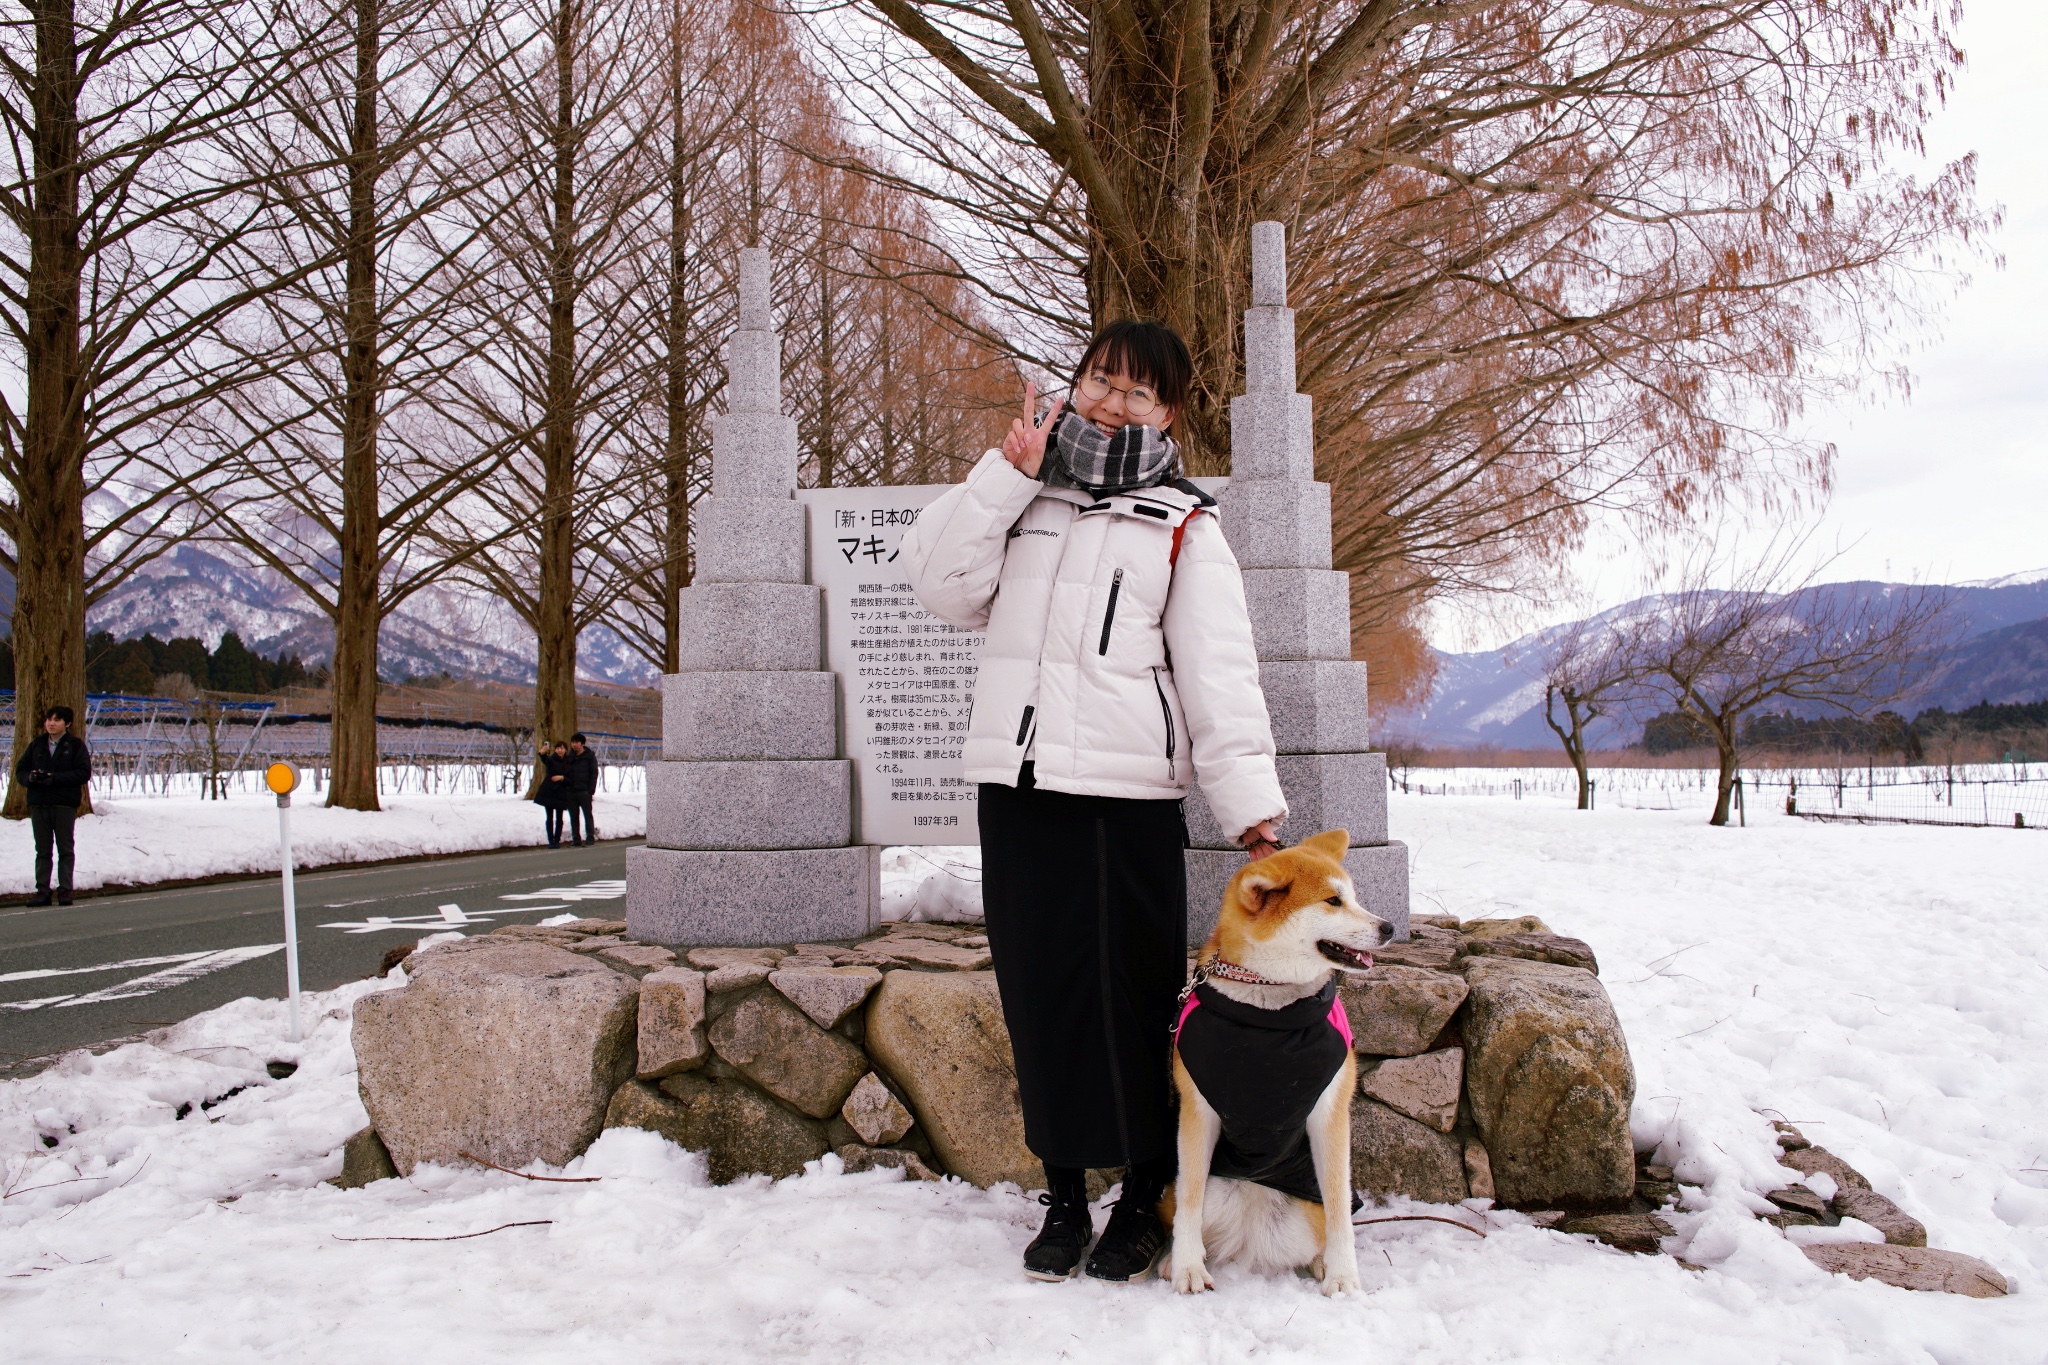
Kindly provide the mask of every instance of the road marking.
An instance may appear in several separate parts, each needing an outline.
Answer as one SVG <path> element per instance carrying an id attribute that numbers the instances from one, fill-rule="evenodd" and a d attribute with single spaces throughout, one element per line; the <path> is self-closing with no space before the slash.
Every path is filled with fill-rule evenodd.
<path id="1" fill-rule="evenodd" d="M 551 887 L 528 893 L 510 893 L 500 896 L 500 900 L 529 900 L 556 899 L 571 902 L 589 900 L 610 900 L 622 898 L 626 893 L 626 882 L 622 879 L 605 879 L 588 882 L 575 887 Z"/>
<path id="2" fill-rule="evenodd" d="M 460 924 L 472 922 L 468 916 L 463 912 L 458 904 L 451 903 L 439 906 L 438 911 L 444 921 L 450 924 Z"/>
<path id="3" fill-rule="evenodd" d="M 181 961 L 164 969 L 86 994 L 49 997 L 33 1000 L 0 1003 L 0 1010 L 22 1011 L 47 1007 L 63 1008 L 131 999 L 149 995 L 282 950 L 285 945 L 277 944 L 254 945 L 192 955 L 180 955 Z M 145 961 L 113 966 L 142 965 Z"/>
<path id="4" fill-rule="evenodd" d="M 401 930 L 442 929 L 454 924 L 486 924 L 492 922 L 492 917 L 463 915 L 459 918 L 450 918 L 444 913 L 397 917 L 371 916 L 362 921 L 321 922 L 317 927 L 339 930 L 351 934 L 365 934 L 388 930 Z"/>
<path id="5" fill-rule="evenodd" d="M 6 983 L 65 975 L 88 974 L 187 962 L 207 955 L 212 949 L 195 952 L 138 958 L 86 967 L 62 969 L 37 969 L 0 974 L 0 983 Z"/>

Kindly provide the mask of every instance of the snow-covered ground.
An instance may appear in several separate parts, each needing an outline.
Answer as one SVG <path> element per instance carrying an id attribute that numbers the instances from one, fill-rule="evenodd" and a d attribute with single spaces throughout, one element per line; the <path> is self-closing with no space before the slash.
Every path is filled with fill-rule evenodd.
<path id="1" fill-rule="evenodd" d="M 1635 1136 L 1699 1190 L 1677 1222 L 1693 1272 L 1670 1257 L 1631 1257 L 1503 1213 L 1464 1212 L 1488 1237 L 1424 1222 L 1359 1228 L 1364 1293 L 1326 1301 L 1309 1281 L 1220 1270 L 1216 1293 L 1182 1300 L 1163 1285 L 1033 1284 L 1016 1267 L 1041 1210 L 1015 1189 L 900 1183 L 888 1171 L 847 1176 L 831 1157 L 797 1179 L 708 1187 L 701 1160 L 643 1132 L 610 1132 L 567 1172 L 597 1183 L 539 1184 L 490 1171 L 433 1169 L 347 1193 L 317 1183 L 338 1170 L 340 1141 L 365 1121 L 352 1086 L 347 1011 L 367 982 L 317 998 L 309 1040 L 287 1046 L 279 1002 L 241 1001 L 98 1059 L 76 1054 L 42 1077 L 0 1084 L 0 1337 L 9 1359 L 565 1360 L 1124 1361 L 1936 1362 L 1945 1365 L 2040 1362 L 2048 1345 L 2048 838 L 2016 831 L 1815 825 L 1766 815 L 1745 829 L 1708 829 L 1703 810 L 1573 812 L 1557 801 L 1396 796 L 1394 830 L 1413 849 L 1415 908 L 1472 916 L 1532 913 L 1596 946 L 1638 1067 Z M 1775 1166 L 1765 1112 L 1793 1119 L 1929 1225 L 1932 1244 L 1988 1259 L 2019 1292 L 1996 1302 L 1917 1293 L 1825 1276 L 1750 1210 L 1792 1174 Z M 301 1063 L 283 1082 L 263 1070 L 273 1058 Z"/>
<path id="2" fill-rule="evenodd" d="M 95 795 L 95 813 L 76 822 L 76 888 L 82 890 L 222 875 L 276 872 L 280 866 L 279 824 L 275 798 L 265 792 L 231 790 L 223 800 L 202 800 L 195 794 L 160 796 Z M 385 795 L 379 813 L 326 808 L 308 791 L 294 796 L 291 819 L 295 866 L 300 869 L 428 854 L 445 854 L 544 844 L 544 814 L 539 807 L 509 794 Z M 644 791 L 598 792 L 592 810 L 601 837 L 633 837 L 645 832 Z M 9 848 L 0 861 L 0 896 L 33 890 L 33 846 L 26 822 L 5 829 Z"/>

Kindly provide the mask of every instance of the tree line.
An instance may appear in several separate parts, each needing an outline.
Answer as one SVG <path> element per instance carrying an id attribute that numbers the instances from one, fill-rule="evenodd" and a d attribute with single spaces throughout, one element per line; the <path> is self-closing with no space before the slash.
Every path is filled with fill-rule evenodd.
<path id="1" fill-rule="evenodd" d="M 537 637 L 536 733 L 576 730 L 576 633 L 602 619 L 659 669 L 676 666 L 676 591 L 691 580 L 690 511 L 706 490 L 738 246 L 769 245 L 780 264 L 776 300 L 792 338 L 785 401 L 802 420 L 810 483 L 948 479 L 1015 374 L 916 199 L 834 165 L 850 150 L 842 120 L 786 17 L 742 0 L 99 0 L 29 0 L 0 16 L 0 99 L 14 158 L 0 178 L 0 313 L 7 326 L 0 400 L 0 561 L 17 578 L 12 638 L 20 715 L 84 700 L 87 611 L 180 541 L 205 540 L 277 575 L 333 623 L 333 804 L 375 809 L 377 633 L 383 619 L 430 583 L 457 583 L 502 597 Z"/>
<path id="2" fill-rule="evenodd" d="M 676 590 L 690 581 L 690 511 L 704 491 L 738 245 L 772 247 L 808 483 L 947 479 L 977 450 L 990 406 L 1010 402 L 1018 365 L 1059 378 L 1089 329 L 1123 314 L 1162 319 L 1190 340 L 1197 382 L 1182 425 L 1193 473 L 1227 473 L 1252 222 L 1285 220 L 1321 476 L 1332 484 L 1338 566 L 1352 571 L 1354 637 L 1383 701 L 1426 682 L 1418 619 L 1435 595 L 1545 591 L 1598 508 L 1666 527 L 1741 497 L 1784 506 L 1826 485 L 1831 450 L 1787 434 L 1804 401 L 1897 380 L 1897 348 L 1992 218 L 1975 204 L 1968 158 L 1919 178 L 1904 168 L 1962 59 L 1943 0 L 1708 0 L 1682 6 L 1385 0 L 867 0 L 779 7 L 735 0 L 26 0 L 0 15 L 0 97 L 14 159 L 0 178 L 0 297 L 9 381 L 0 385 L 0 539 L 18 583 L 13 632 L 24 708 L 83 695 L 85 612 L 181 538 L 209 538 L 277 574 L 334 623 L 334 803 L 374 806 L 376 626 L 429 583 L 453 582 L 501 596 L 536 634 L 536 731 L 573 730 L 576 632 L 603 619 L 660 668 L 676 658 Z"/>

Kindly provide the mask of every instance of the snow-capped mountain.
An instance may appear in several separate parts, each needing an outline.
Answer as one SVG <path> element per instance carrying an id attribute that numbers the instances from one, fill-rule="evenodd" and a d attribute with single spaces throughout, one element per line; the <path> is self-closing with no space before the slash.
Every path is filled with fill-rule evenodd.
<path id="1" fill-rule="evenodd" d="M 1541 672 L 1569 624 L 1530 633 L 1497 650 L 1467 653 L 1433 651 L 1438 670 L 1428 697 L 1417 707 L 1390 710 L 1374 719 L 1379 742 L 1408 742 L 1451 747 L 1545 747 L 1557 741 L 1543 720 Z M 2048 695 L 2048 570 L 1953 586 L 1952 608 L 1960 630 L 1947 660 L 1907 710 L 1938 705 L 1954 711 L 1980 702 L 2030 702 Z M 1587 618 L 1593 624 L 1619 624 L 1661 611 L 1669 597 L 1652 594 Z M 1641 716 L 1598 721 L 1591 732 L 1596 746 L 1625 743 L 1638 732 Z M 1809 592 L 1860 596 L 1895 591 L 1907 585 L 1868 582 L 1820 585 Z"/>
<path id="2" fill-rule="evenodd" d="M 249 649 L 263 655 L 296 654 L 310 665 L 332 658 L 333 636 L 328 620 L 276 573 L 241 566 L 198 547 L 186 544 L 152 563 L 89 612 L 88 628 L 128 639 L 148 633 L 167 640 L 179 636 L 199 637 L 211 648 L 232 629 Z M 531 684 L 535 677 L 534 633 L 501 600 L 452 586 L 433 586 L 415 595 L 385 622 L 380 637 L 380 673 L 388 679 L 445 672 L 463 678 Z M 602 681 L 645 686 L 655 681 L 655 669 L 630 651 L 611 627 L 586 628 L 579 640 L 579 674 Z"/>

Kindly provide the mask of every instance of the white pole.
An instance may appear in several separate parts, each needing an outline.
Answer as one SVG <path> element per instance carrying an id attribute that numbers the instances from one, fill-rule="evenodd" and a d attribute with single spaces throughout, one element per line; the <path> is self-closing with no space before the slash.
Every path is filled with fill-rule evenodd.
<path id="1" fill-rule="evenodd" d="M 299 1005 L 300 977 L 297 937 L 293 858 L 290 828 L 290 813 L 291 799 L 289 793 L 279 793 L 277 797 L 280 820 L 282 886 L 290 1028 L 289 1041 L 296 1043 L 301 1040 L 300 1009 Z"/>

